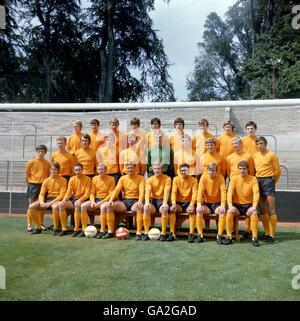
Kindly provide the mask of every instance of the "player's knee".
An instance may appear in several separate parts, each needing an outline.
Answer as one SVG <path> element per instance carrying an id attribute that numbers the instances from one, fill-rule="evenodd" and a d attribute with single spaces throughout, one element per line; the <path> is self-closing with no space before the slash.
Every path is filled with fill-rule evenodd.
<path id="1" fill-rule="evenodd" d="M 100 210 L 102 214 L 106 214 L 107 208 L 105 204 L 104 204 L 100 206 Z"/>

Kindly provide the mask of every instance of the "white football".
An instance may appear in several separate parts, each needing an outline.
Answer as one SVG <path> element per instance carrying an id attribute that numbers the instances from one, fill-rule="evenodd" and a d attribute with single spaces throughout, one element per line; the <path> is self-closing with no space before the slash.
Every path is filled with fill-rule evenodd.
<path id="1" fill-rule="evenodd" d="M 91 225 L 91 226 L 86 227 L 84 231 L 85 236 L 88 238 L 94 238 L 97 234 L 97 228 L 95 226 Z"/>
<path id="2" fill-rule="evenodd" d="M 160 236 L 160 230 L 157 228 L 153 228 L 148 232 L 148 236 L 150 240 L 158 240 Z"/>

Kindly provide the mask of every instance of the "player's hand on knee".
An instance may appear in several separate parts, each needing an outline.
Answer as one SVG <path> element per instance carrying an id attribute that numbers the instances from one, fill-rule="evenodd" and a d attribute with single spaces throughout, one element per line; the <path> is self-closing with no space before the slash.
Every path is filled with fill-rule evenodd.
<path id="1" fill-rule="evenodd" d="M 187 211 L 187 213 L 192 214 L 194 213 L 194 207 L 192 206 L 188 206 Z"/>
<path id="2" fill-rule="evenodd" d="M 176 210 L 176 205 L 172 205 L 170 208 L 171 213 L 172 212 L 175 212 Z"/>

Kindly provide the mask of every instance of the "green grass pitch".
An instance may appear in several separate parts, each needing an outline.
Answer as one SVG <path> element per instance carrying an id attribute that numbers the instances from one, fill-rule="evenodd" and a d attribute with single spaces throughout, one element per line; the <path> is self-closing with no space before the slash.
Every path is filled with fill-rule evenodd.
<path id="1" fill-rule="evenodd" d="M 0 290 L 0 300 L 138 300 L 142 301 L 157 300 L 300 300 L 300 290 L 292 289 L 292 267 L 300 264 L 300 230 L 295 228 L 282 228 L 278 230 L 277 238 L 278 242 L 271 244 L 261 243 L 260 248 L 254 248 L 247 239 L 229 246 L 217 245 L 214 239 L 208 239 L 202 244 L 189 244 L 183 238 L 171 243 L 152 241 L 134 241 L 133 236 L 126 240 L 111 239 L 105 240 L 51 236 L 51 231 L 47 231 L 40 235 L 31 235 L 25 229 L 25 218 L 0 217 L 0 264 L 6 268 L 6 290 Z M 45 223 L 50 224 L 49 218 Z"/>

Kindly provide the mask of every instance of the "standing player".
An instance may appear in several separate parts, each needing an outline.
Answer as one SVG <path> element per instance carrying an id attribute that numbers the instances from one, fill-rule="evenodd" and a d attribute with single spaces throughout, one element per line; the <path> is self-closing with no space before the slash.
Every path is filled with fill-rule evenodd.
<path id="1" fill-rule="evenodd" d="M 143 203 L 144 199 L 145 187 L 145 180 L 143 176 L 137 175 L 135 171 L 136 166 L 135 162 L 126 164 L 126 169 L 128 174 L 121 177 L 118 182 L 117 186 L 112 194 L 108 203 L 105 203 L 107 212 L 116 212 L 121 214 L 127 211 L 133 211 L 136 215 L 137 230 L 135 240 L 141 240 L 142 229 L 143 221 Z M 120 194 L 122 190 L 124 194 L 122 201 L 116 200 Z M 108 233 L 107 238 L 113 237 L 113 233 Z"/>
<path id="2" fill-rule="evenodd" d="M 225 178 L 226 174 L 226 162 L 224 158 L 217 152 L 216 147 L 216 139 L 213 137 L 207 139 L 205 145 L 207 149 L 207 150 L 202 157 L 196 159 L 200 159 L 200 170 L 203 175 L 207 174 L 207 172 L 208 164 L 213 162 L 217 164 L 218 173 L 224 176 Z"/>
<path id="3" fill-rule="evenodd" d="M 170 144 L 170 148 L 173 149 L 174 153 L 175 153 L 179 150 L 181 150 L 182 144 L 182 139 L 186 137 L 188 137 L 191 141 L 191 137 L 187 135 L 184 131 L 185 123 L 183 118 L 179 117 L 174 120 L 174 124 L 175 132 L 172 133 L 169 137 Z"/>
<path id="4" fill-rule="evenodd" d="M 127 174 L 125 163 L 126 164 L 130 162 L 134 162 L 136 165 L 136 174 L 138 174 L 144 176 L 144 175 L 146 171 L 146 160 L 144 152 L 140 147 L 142 145 L 138 144 L 138 139 L 135 133 L 134 134 L 133 132 L 128 134 L 128 143 L 129 147 L 124 150 L 120 152 L 120 156 L 119 163 L 120 172 L 122 175 Z"/>
<path id="5" fill-rule="evenodd" d="M 120 177 L 119 166 L 118 161 L 119 161 L 116 157 L 117 154 L 115 140 L 115 136 L 111 133 L 108 134 L 104 136 L 105 142 L 105 146 L 98 149 L 97 153 L 96 154 L 96 159 L 98 164 L 105 164 L 106 168 L 106 174 L 112 176 L 115 180 L 116 185 Z"/>
<path id="6" fill-rule="evenodd" d="M 110 235 L 114 233 L 115 223 L 115 216 L 114 212 L 107 212 L 106 207 L 104 203 L 109 200 L 115 188 L 115 181 L 113 177 L 106 174 L 106 164 L 100 164 L 97 166 L 97 170 L 98 176 L 93 177 L 90 197 L 90 200 L 82 204 L 81 209 L 82 216 L 89 210 L 100 210 L 100 231 L 97 236 L 98 239 L 106 238 Z M 109 232 L 105 233 L 106 224 L 108 227 L 108 231 Z"/>
<path id="7" fill-rule="evenodd" d="M 256 145 L 256 138 L 257 124 L 253 121 L 249 121 L 245 126 L 247 136 L 242 137 L 242 142 L 243 150 L 252 156 L 257 152 L 258 152 L 258 149 Z"/>
<path id="8" fill-rule="evenodd" d="M 47 209 L 52 208 L 53 219 L 54 229 L 53 233 L 59 229 L 60 222 L 59 215 L 59 203 L 63 198 L 65 194 L 67 187 L 67 180 L 59 175 L 60 166 L 58 162 L 51 163 L 50 172 L 50 176 L 43 181 L 38 201 L 32 203 L 29 207 L 29 211 L 34 221 L 35 225 L 35 229 L 31 234 L 39 234 L 42 232 L 40 219 L 37 211 L 43 209 Z"/>
<path id="9" fill-rule="evenodd" d="M 152 148 L 155 144 L 155 140 L 156 140 L 155 136 L 159 133 L 163 132 L 163 130 L 161 128 L 161 122 L 159 118 L 155 117 L 151 119 L 151 131 L 146 134 L 146 139 L 147 147 L 148 149 Z M 168 135 L 163 134 L 164 144 L 169 144 L 169 140 L 167 136 Z"/>
<path id="10" fill-rule="evenodd" d="M 58 162 L 60 165 L 60 175 L 67 179 L 68 182 L 70 178 L 70 177 L 74 175 L 74 157 L 71 153 L 66 151 L 66 141 L 67 141 L 66 137 L 60 136 L 56 138 L 57 147 L 57 151 L 53 152 L 50 159 L 50 162 Z"/>
<path id="11" fill-rule="evenodd" d="M 28 162 L 25 169 L 25 180 L 28 185 L 26 195 L 28 199 L 29 206 L 38 199 L 42 184 L 45 179 L 49 176 L 50 168 L 50 163 L 45 159 L 45 155 L 47 152 L 47 147 L 44 145 L 40 145 L 36 148 L 37 156 Z M 27 231 L 32 233 L 32 218 L 28 207 L 27 214 Z M 41 229 L 45 229 L 43 224 L 44 216 L 44 210 L 39 208 L 39 213 L 41 225 Z"/>
<path id="12" fill-rule="evenodd" d="M 216 163 L 209 163 L 207 169 L 208 170 L 207 175 L 203 175 L 200 179 L 197 198 L 197 208 L 196 210 L 197 214 L 196 221 L 198 236 L 196 242 L 199 243 L 203 242 L 203 216 L 213 213 L 219 215 L 218 228 L 217 243 L 222 245 L 222 235 L 224 230 L 225 224 L 225 218 L 226 212 L 225 208 L 226 204 L 226 189 L 225 180 L 222 175 L 217 173 L 218 168 Z M 189 240 L 191 243 L 193 239 L 193 235 L 191 235 Z"/>
<path id="13" fill-rule="evenodd" d="M 180 174 L 173 179 L 172 187 L 171 200 L 172 204 L 170 208 L 170 213 L 169 217 L 170 223 L 170 234 L 166 240 L 167 241 L 174 241 L 175 237 L 176 214 L 179 213 L 185 212 L 189 214 L 190 232 L 188 239 L 190 239 L 190 235 L 192 235 L 194 231 L 195 223 L 195 205 L 197 198 L 197 186 L 198 184 L 197 179 L 192 176 L 190 176 L 189 171 L 190 167 L 189 164 L 181 163 L 179 167 Z M 183 222 L 178 222 L 180 227 Z"/>
<path id="14" fill-rule="evenodd" d="M 96 161 L 96 155 L 95 151 L 91 148 L 90 147 L 91 139 L 89 135 L 88 134 L 84 134 L 81 139 L 81 148 L 75 152 L 75 154 L 76 162 L 81 163 L 83 166 L 83 174 L 88 176 L 91 178 L 93 177 L 95 173 Z"/>
<path id="15" fill-rule="evenodd" d="M 160 163 L 153 164 L 153 169 L 154 175 L 150 177 L 146 180 L 146 191 L 145 195 L 144 218 L 144 222 L 145 234 L 142 240 L 147 240 L 149 239 L 148 235 L 149 227 L 151 223 L 151 215 L 157 212 L 161 213 L 162 230 L 161 235 L 159 239 L 161 241 L 166 241 L 167 239 L 166 231 L 168 222 L 168 215 L 169 207 L 168 202 L 171 189 L 171 178 L 162 172 L 163 165 Z"/>
<path id="16" fill-rule="evenodd" d="M 208 132 L 209 122 L 205 119 L 203 119 L 198 122 L 199 132 L 193 138 L 192 143 L 193 149 L 196 154 L 197 155 L 201 157 L 207 150 L 205 144 L 205 143 L 208 138 L 213 137 L 213 135 L 212 134 Z"/>
<path id="17" fill-rule="evenodd" d="M 189 175 L 197 175 L 199 174 L 196 168 L 196 157 L 192 148 L 192 142 L 190 136 L 186 135 L 182 138 L 181 148 L 174 152 L 174 167 L 175 175 L 179 175 L 179 168 L 180 164 L 187 163 L 189 166 Z"/>
<path id="18" fill-rule="evenodd" d="M 146 133 L 140 129 L 140 119 L 139 119 L 135 117 L 132 120 L 131 118 L 130 124 L 131 130 L 129 131 L 135 133 L 135 134 L 138 139 L 137 144 L 138 149 L 142 150 L 145 154 L 147 145 L 146 142 Z"/>
<path id="19" fill-rule="evenodd" d="M 96 152 L 100 146 L 104 144 L 104 135 L 100 132 L 99 127 L 100 127 L 100 123 L 98 119 L 92 119 L 90 122 L 90 127 L 91 131 L 89 133 L 91 140 L 90 148 L 91 148 Z"/>
<path id="20" fill-rule="evenodd" d="M 255 169 L 260 191 L 260 206 L 262 210 L 261 217 L 264 228 L 264 240 L 269 242 L 273 242 L 274 240 L 277 224 L 277 216 L 275 212 L 275 185 L 278 181 L 281 174 L 281 170 L 278 158 L 275 154 L 267 149 L 267 140 L 264 136 L 259 136 L 256 140 L 257 147 L 259 151 L 253 155 Z"/>
<path id="21" fill-rule="evenodd" d="M 87 212 L 83 213 L 81 211 L 81 206 L 84 201 L 88 199 L 90 195 L 91 183 L 91 179 L 87 176 L 83 174 L 83 165 L 80 163 L 76 163 L 74 168 L 75 176 L 71 177 L 70 182 L 69 180 L 67 191 L 63 199 L 59 204 L 60 222 L 63 230 L 59 233 L 54 228 L 53 233 L 62 236 L 67 235 L 67 214 L 66 209 L 75 210 L 74 216 L 75 218 L 75 224 L 74 231 L 72 236 L 77 236 L 79 237 L 84 236 L 84 230 L 87 226 L 88 217 Z M 80 222 L 82 223 L 82 233 L 79 232 Z"/>
<path id="22" fill-rule="evenodd" d="M 73 127 L 74 133 L 70 136 L 67 139 L 67 148 L 70 153 L 74 155 L 77 150 L 81 148 L 81 139 L 82 135 L 83 135 L 81 131 L 82 129 L 82 122 L 78 120 L 73 123 Z"/>
<path id="23" fill-rule="evenodd" d="M 232 176 L 239 175 L 238 164 L 241 160 L 244 160 L 248 162 L 249 166 L 249 173 L 250 175 L 254 175 L 254 166 L 253 159 L 251 155 L 243 151 L 241 138 L 236 136 L 232 140 L 232 145 L 233 153 L 228 156 L 227 155 L 226 162 L 227 172 L 227 176 L 231 178 Z"/>
<path id="24" fill-rule="evenodd" d="M 157 164 L 158 163 L 162 164 L 162 170 L 163 174 L 168 175 L 166 176 L 174 177 L 174 153 L 172 149 L 165 143 L 164 134 L 161 130 L 155 134 L 155 141 L 153 147 L 148 150 L 148 155 L 147 159 L 148 159 L 147 171 L 148 177 L 154 175 L 153 166 L 153 164 Z"/>
<path id="25" fill-rule="evenodd" d="M 233 152 L 232 143 L 232 138 L 235 137 L 235 134 L 233 133 L 235 125 L 229 120 L 223 124 L 224 134 L 219 137 L 217 141 L 217 150 L 221 156 L 225 159 L 228 156 Z"/>
<path id="26" fill-rule="evenodd" d="M 259 201 L 259 188 L 258 183 L 256 177 L 248 174 L 249 166 L 247 161 L 243 160 L 239 162 L 238 167 L 240 174 L 232 177 L 229 184 L 227 202 L 228 200 L 228 209 L 226 217 L 226 228 L 227 236 L 223 243 L 225 245 L 232 244 L 233 216 L 243 215 L 250 216 L 250 221 L 252 233 L 252 239 L 251 241 L 252 245 L 256 247 L 259 246 L 258 235 L 258 226 L 259 222 L 258 217 L 257 208 Z"/>
<path id="27" fill-rule="evenodd" d="M 119 153 L 123 150 L 127 148 L 127 135 L 119 130 L 119 120 L 115 118 L 114 118 L 109 121 L 110 134 L 111 132 L 114 136 L 114 140 L 116 147 L 116 158 L 118 161 L 119 157 Z"/>

